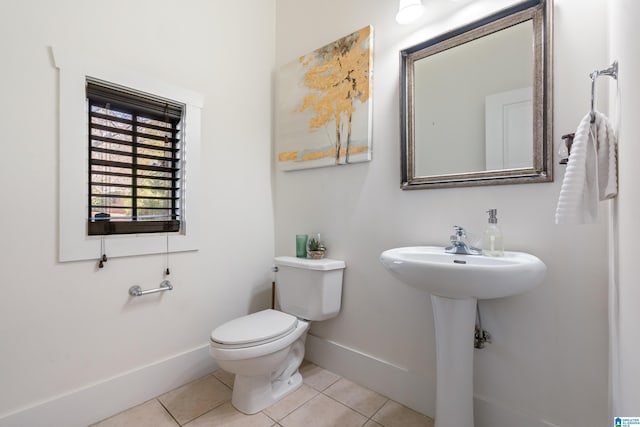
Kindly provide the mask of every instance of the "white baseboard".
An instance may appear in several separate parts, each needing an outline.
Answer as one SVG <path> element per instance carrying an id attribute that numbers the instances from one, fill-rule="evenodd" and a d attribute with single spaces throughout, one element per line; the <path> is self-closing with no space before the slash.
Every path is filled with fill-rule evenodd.
<path id="1" fill-rule="evenodd" d="M 402 404 L 428 416 L 433 417 L 435 410 L 435 371 L 432 377 L 428 377 L 409 370 L 342 345 L 338 343 L 308 334 L 306 344 L 306 359 L 348 379 L 388 397 Z"/>
<path id="2" fill-rule="evenodd" d="M 526 427 L 558 427 L 557 425 L 538 419 L 534 416 L 517 411 L 483 396 L 474 395 L 474 409 L 475 427 L 507 427 L 511 426 Z"/>
<path id="3" fill-rule="evenodd" d="M 404 405 L 433 418 L 435 411 L 436 378 L 435 371 L 431 377 L 411 372 L 407 369 L 347 347 L 335 342 L 309 334 L 306 343 L 306 359 L 335 373 L 386 396 Z M 474 409 L 475 427 L 559 427 L 548 422 L 514 410 L 481 396 L 474 396 Z"/>
<path id="4" fill-rule="evenodd" d="M 146 401 L 214 371 L 217 367 L 208 350 L 208 344 L 151 364 L 46 400 L 8 414 L 0 415 L 0 427 L 84 427 Z"/>

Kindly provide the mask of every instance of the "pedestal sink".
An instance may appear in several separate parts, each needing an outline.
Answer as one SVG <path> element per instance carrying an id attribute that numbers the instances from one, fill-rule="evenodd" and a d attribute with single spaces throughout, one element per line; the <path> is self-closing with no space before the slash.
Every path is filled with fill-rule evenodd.
<path id="1" fill-rule="evenodd" d="M 436 427 L 473 427 L 473 342 L 477 300 L 507 297 L 522 293 L 535 287 L 541 283 L 546 273 L 546 265 L 535 256 L 526 253 L 506 251 L 503 257 L 489 257 L 478 255 L 459 255 L 446 253 L 444 247 L 430 246 L 392 248 L 381 254 L 380 261 L 393 275 L 406 284 L 430 293 L 434 312 L 437 360 Z"/>

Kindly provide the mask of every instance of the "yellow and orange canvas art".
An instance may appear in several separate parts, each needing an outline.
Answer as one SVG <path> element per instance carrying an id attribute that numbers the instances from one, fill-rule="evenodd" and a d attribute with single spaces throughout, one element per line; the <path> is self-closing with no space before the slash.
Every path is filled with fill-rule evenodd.
<path id="1" fill-rule="evenodd" d="M 359 30 L 286 64 L 279 70 L 277 85 L 277 162 L 282 170 L 293 170 L 371 161 L 371 142 L 372 108 L 371 92 L 372 84 L 372 58 L 373 30 L 370 25 Z"/>

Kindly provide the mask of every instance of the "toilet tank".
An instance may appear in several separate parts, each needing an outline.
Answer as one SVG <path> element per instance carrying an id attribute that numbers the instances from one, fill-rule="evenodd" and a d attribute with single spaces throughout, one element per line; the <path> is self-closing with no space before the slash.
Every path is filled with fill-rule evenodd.
<path id="1" fill-rule="evenodd" d="M 291 314 L 303 319 L 318 321 L 328 319 L 336 316 L 340 310 L 343 278 L 343 273 L 345 266 L 344 261 L 329 259 L 311 259 L 281 256 L 274 259 L 274 263 L 278 269 L 276 276 L 276 294 L 281 311 Z"/>

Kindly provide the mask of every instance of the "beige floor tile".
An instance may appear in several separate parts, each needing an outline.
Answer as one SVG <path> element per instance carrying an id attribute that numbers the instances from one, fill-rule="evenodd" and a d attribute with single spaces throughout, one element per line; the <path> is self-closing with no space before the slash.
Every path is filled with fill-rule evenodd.
<path id="1" fill-rule="evenodd" d="M 372 418 L 375 421 L 385 427 L 433 427 L 434 423 L 432 419 L 400 404 L 394 401 L 389 400 Z"/>
<path id="2" fill-rule="evenodd" d="M 229 387 L 232 388 L 234 383 L 235 375 L 221 369 L 219 369 L 212 373 L 215 377 Z"/>
<path id="3" fill-rule="evenodd" d="M 191 422 L 185 425 L 185 427 L 214 427 L 218 426 L 231 427 L 269 427 L 277 425 L 274 421 L 262 413 L 247 415 L 240 412 L 232 406 L 230 401 L 210 411 Z"/>
<path id="4" fill-rule="evenodd" d="M 93 425 L 93 427 L 177 427 L 178 425 L 158 401 L 154 399 L 145 403 L 130 409 L 98 423 Z"/>
<path id="5" fill-rule="evenodd" d="M 207 376 L 178 388 L 163 395 L 158 398 L 171 414 L 181 425 L 194 419 L 202 415 L 208 411 L 231 399 L 231 389 L 211 375 Z"/>
<path id="6" fill-rule="evenodd" d="M 341 378 L 324 391 L 324 393 L 369 418 L 382 407 L 388 399 L 386 397 L 343 378 Z"/>
<path id="7" fill-rule="evenodd" d="M 319 392 L 305 384 L 302 384 L 301 387 L 281 400 L 272 405 L 264 410 L 263 412 L 274 420 L 278 421 L 282 419 L 290 413 L 301 406 L 312 398 L 316 396 Z"/>
<path id="8" fill-rule="evenodd" d="M 380 424 L 372 420 L 370 420 L 362 427 L 385 427 Z"/>
<path id="9" fill-rule="evenodd" d="M 322 391 L 338 380 L 341 377 L 310 362 L 304 361 L 300 368 L 300 372 L 303 378 L 304 383 L 312 387 L 317 390 Z"/>
<path id="10" fill-rule="evenodd" d="M 361 427 L 367 420 L 367 418 L 349 408 L 322 394 L 318 395 L 279 422 L 284 427 Z"/>

